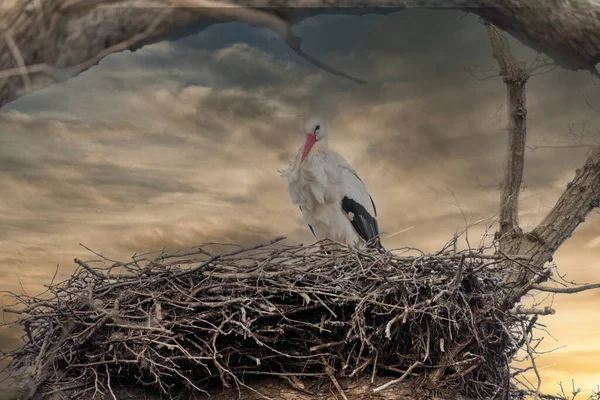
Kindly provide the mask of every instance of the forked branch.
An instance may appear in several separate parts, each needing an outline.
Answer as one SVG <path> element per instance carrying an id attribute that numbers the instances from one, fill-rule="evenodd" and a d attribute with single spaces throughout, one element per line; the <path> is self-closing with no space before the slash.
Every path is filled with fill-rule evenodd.
<path id="1" fill-rule="evenodd" d="M 590 212 L 600 204 L 600 148 L 594 146 L 583 167 L 577 170 L 575 177 L 552 209 L 536 228 L 524 234 L 518 224 L 519 196 L 523 177 L 527 131 L 526 83 L 530 76 L 530 72 L 526 67 L 525 63 L 519 62 L 513 56 L 506 38 L 498 28 L 486 22 L 485 25 L 490 39 L 493 55 L 499 66 L 500 73 L 507 88 L 508 116 L 508 150 L 501 199 L 499 219 L 499 237 L 500 251 L 530 257 L 531 263 L 541 270 L 544 264 L 551 259 L 554 253 L 585 219 Z M 524 271 L 518 276 L 506 276 L 507 280 L 523 283 L 530 281 L 536 271 Z M 513 300 L 518 301 L 519 295 Z"/>

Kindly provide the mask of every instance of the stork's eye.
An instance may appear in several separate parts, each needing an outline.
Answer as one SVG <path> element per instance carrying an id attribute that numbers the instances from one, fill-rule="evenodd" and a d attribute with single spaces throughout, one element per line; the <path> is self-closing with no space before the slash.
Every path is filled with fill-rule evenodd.
<path id="1" fill-rule="evenodd" d="M 317 125 L 315 129 L 315 132 L 319 130 L 320 129 L 320 125 Z"/>

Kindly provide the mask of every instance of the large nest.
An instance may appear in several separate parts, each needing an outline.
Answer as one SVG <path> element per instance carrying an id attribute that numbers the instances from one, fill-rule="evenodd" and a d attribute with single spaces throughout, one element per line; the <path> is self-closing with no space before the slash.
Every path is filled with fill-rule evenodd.
<path id="1" fill-rule="evenodd" d="M 376 249 L 355 250 L 329 244 L 326 254 L 316 246 L 286 246 L 275 242 L 248 249 L 229 248 L 213 254 L 214 244 L 201 246 L 188 253 L 134 256 L 127 264 L 104 259 L 94 263 L 75 260 L 79 266 L 68 281 L 50 285 L 47 294 L 36 298 L 20 296 L 19 323 L 25 330 L 24 345 L 10 354 L 12 372 L 26 368 L 35 381 L 34 391 L 40 394 L 63 394 L 67 397 L 91 398 L 98 393 L 111 393 L 111 385 L 128 383 L 150 386 L 167 395 L 193 391 L 209 391 L 214 387 L 251 386 L 257 375 L 276 375 L 297 386 L 301 380 L 326 381 L 342 392 L 338 379 L 369 374 L 390 376 L 386 387 L 410 379 L 416 386 L 444 390 L 476 398 L 498 398 L 510 388 L 508 363 L 520 345 L 515 332 L 525 319 L 507 310 L 508 293 L 497 276 L 505 258 L 476 252 L 445 252 L 434 255 L 402 256 Z"/>

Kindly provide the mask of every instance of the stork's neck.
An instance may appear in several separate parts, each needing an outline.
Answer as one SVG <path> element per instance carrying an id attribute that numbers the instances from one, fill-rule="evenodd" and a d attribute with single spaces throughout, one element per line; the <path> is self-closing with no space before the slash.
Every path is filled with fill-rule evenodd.
<path id="1" fill-rule="evenodd" d="M 321 160 L 327 151 L 327 138 L 323 138 L 316 142 L 312 147 L 310 151 L 304 160 L 300 165 L 312 165 L 316 161 Z M 302 147 L 299 153 L 299 157 L 302 152 Z"/>
<path id="2" fill-rule="evenodd" d="M 326 135 L 315 144 L 317 145 L 321 145 L 323 149 L 323 151 L 327 151 L 328 145 L 328 139 Z"/>

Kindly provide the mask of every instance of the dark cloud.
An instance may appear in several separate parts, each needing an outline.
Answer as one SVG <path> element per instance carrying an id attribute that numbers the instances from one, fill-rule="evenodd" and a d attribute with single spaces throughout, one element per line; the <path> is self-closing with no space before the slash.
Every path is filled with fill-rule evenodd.
<path id="1" fill-rule="evenodd" d="M 151 196 L 154 194 L 173 192 L 193 192 L 197 189 L 177 181 L 177 176 L 157 170 L 153 170 L 146 168 L 124 167 L 112 164 L 105 163 L 86 164 L 80 171 L 84 177 L 82 181 L 87 181 L 89 185 L 94 187 L 107 188 L 114 186 L 118 189 L 124 191 L 123 196 L 120 200 L 124 200 L 128 198 L 133 201 L 140 200 L 145 196 Z M 140 197 L 136 199 L 135 192 L 140 191 Z M 74 182 L 74 184 L 81 184 L 81 181 Z"/>
<path id="2" fill-rule="evenodd" d="M 9 154 L 7 154 L 0 157 L 0 171 L 10 171 L 11 175 L 30 175 L 39 169 L 39 165 L 35 163 L 30 161 L 24 160 L 17 156 Z"/>
<path id="3" fill-rule="evenodd" d="M 272 55 L 244 44 L 237 44 L 229 48 L 221 50 L 212 56 L 209 68 L 213 75 L 219 77 L 219 83 L 229 87 L 238 87 L 249 91 L 269 87 L 273 88 L 283 84 L 289 84 L 305 77 L 307 73 L 306 68 L 299 68 L 297 64 L 278 59 L 274 59 Z"/>
<path id="4" fill-rule="evenodd" d="M 209 220 L 193 220 L 184 226 L 174 225 L 153 226 L 125 236 L 120 239 L 117 249 L 122 252 L 131 253 L 166 249 L 167 253 L 192 247 L 207 242 L 212 242 L 250 246 L 267 242 L 279 235 L 280 233 L 267 229 L 259 224 L 251 223 L 244 221 L 229 221 L 221 220 L 217 222 Z"/>
<path id="5" fill-rule="evenodd" d="M 136 252 L 165 248 L 175 250 L 213 241 L 252 245 L 285 234 L 291 244 L 313 240 L 276 169 L 285 168 L 302 143 L 302 121 L 310 115 L 320 114 L 330 126 L 330 146 L 349 160 L 370 188 L 379 210 L 381 229 L 389 234 L 414 226 L 409 232 L 383 240 L 387 247 L 417 246 L 434 252 L 455 232 L 479 218 L 494 217 L 506 148 L 505 89 L 500 79 L 478 81 L 464 69 L 472 65 L 495 68 L 485 31 L 475 17 L 455 11 L 409 9 L 382 16 L 330 15 L 307 19 L 293 27 L 309 53 L 342 70 L 368 80 L 368 85 L 359 85 L 327 73 L 302 60 L 273 33 L 239 24 L 216 24 L 195 35 L 111 56 L 77 78 L 22 98 L 3 109 L 0 120 L 0 265 L 7 266 L 0 277 L 10 288 L 19 288 L 8 269 L 15 269 L 37 289 L 49 279 L 57 262 L 70 272 L 73 257 L 85 257 L 79 241 L 111 257 L 126 258 Z M 587 105 L 586 100 L 600 109 L 600 92 L 587 74 L 557 70 L 532 78 L 528 87 L 529 113 L 529 143 L 564 140 L 569 124 L 585 122 L 591 131 L 600 126 L 600 113 Z M 527 153 L 522 209 L 523 225 L 534 226 L 585 158 L 584 150 L 541 149 Z M 597 282 L 597 272 L 590 261 L 600 256 L 599 219 L 594 215 L 556 255 L 570 273 Z M 515 54 L 531 63 L 536 54 L 512 40 Z M 483 226 L 472 229 L 472 240 L 479 241 Z M 0 345 L 14 343 L 0 335 Z"/>

